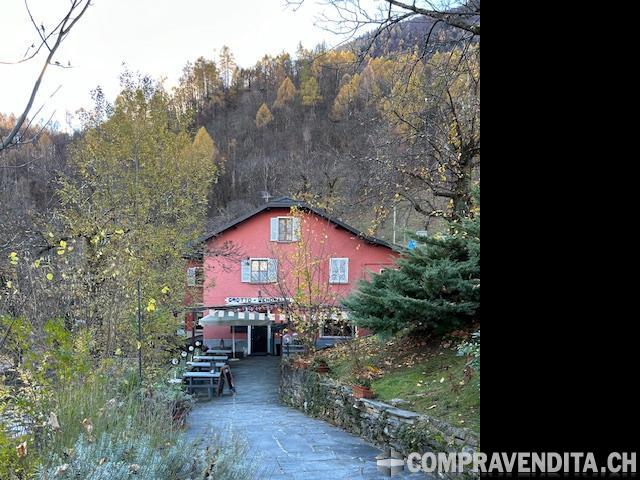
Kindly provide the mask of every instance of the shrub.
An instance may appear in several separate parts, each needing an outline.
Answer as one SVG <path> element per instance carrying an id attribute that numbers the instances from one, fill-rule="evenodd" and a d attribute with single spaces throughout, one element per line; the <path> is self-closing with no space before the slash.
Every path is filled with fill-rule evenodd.
<path id="1" fill-rule="evenodd" d="M 18 454 L 17 446 L 26 441 L 29 445 L 29 440 L 28 436 L 14 437 L 10 436 L 5 430 L 1 422 L 0 425 L 0 479 L 10 479 L 14 478 L 20 480 L 29 478 L 34 468 L 33 455 L 30 456 L 26 455 L 21 458 Z"/>
<path id="2" fill-rule="evenodd" d="M 72 451 L 65 455 L 53 455 L 47 463 L 49 467 L 40 469 L 37 478 L 41 480 L 60 479 L 107 480 L 119 480 L 127 478 L 134 478 L 138 480 L 178 480 L 214 478 L 221 480 L 237 480 L 250 478 L 250 473 L 246 465 L 239 461 L 242 456 L 243 448 L 240 444 L 228 442 L 223 448 L 199 450 L 197 446 L 184 440 L 158 447 L 149 435 L 137 435 L 133 430 L 116 436 L 104 433 L 95 441 L 89 441 L 83 435 L 78 439 Z"/>

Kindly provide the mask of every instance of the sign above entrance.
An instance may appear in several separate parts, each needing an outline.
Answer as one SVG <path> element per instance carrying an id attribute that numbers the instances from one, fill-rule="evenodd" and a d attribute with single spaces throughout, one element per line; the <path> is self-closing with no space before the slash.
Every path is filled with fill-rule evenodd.
<path id="1" fill-rule="evenodd" d="M 292 299 L 281 298 L 261 297 L 226 297 L 224 302 L 228 305 L 258 304 L 265 303 L 265 304 L 278 303 L 283 303 L 287 301 L 292 301 Z"/>

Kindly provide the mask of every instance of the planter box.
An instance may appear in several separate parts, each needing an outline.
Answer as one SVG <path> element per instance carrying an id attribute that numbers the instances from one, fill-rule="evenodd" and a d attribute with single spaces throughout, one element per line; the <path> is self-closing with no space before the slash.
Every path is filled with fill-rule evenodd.
<path id="1" fill-rule="evenodd" d="M 363 398 L 370 399 L 374 397 L 373 393 L 369 387 L 359 386 L 360 385 L 356 385 L 352 387 L 352 393 L 355 398 Z"/>

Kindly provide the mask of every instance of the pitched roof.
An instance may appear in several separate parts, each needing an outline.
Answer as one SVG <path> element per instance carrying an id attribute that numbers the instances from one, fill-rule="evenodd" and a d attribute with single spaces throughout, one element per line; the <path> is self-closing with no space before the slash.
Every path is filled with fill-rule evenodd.
<path id="1" fill-rule="evenodd" d="M 214 237 L 219 235 L 225 231 L 236 226 L 254 216 L 265 211 L 277 208 L 289 208 L 294 207 L 311 212 L 352 233 L 363 240 L 371 244 L 382 246 L 390 249 L 394 249 L 392 245 L 383 240 L 367 235 L 353 227 L 330 215 L 324 210 L 314 207 L 303 201 L 295 200 L 285 196 L 274 199 L 252 211 L 225 224 L 204 236 L 199 239 L 200 242 L 205 242 Z"/>

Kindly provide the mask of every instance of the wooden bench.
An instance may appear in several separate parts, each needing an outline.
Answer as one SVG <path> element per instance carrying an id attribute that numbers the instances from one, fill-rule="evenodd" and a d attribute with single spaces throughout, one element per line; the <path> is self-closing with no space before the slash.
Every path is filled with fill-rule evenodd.
<path id="1" fill-rule="evenodd" d="M 216 391 L 216 397 L 221 394 L 223 383 L 220 372 L 185 372 L 182 378 L 186 381 L 188 393 L 194 393 L 198 389 L 207 389 L 208 399 L 212 400 L 214 388 Z"/>
<path id="2" fill-rule="evenodd" d="M 232 350 L 230 349 L 210 349 L 204 354 L 209 355 L 228 355 L 232 354 Z"/>
<path id="3" fill-rule="evenodd" d="M 194 361 L 216 361 L 220 362 L 224 361 L 224 362 L 228 361 L 228 356 L 222 356 L 198 355 L 194 355 L 193 358 Z"/>
<path id="4" fill-rule="evenodd" d="M 282 348 L 282 353 L 287 356 L 293 354 L 300 354 L 304 353 L 304 346 L 301 344 L 292 343 L 288 344 L 284 344 Z"/>

